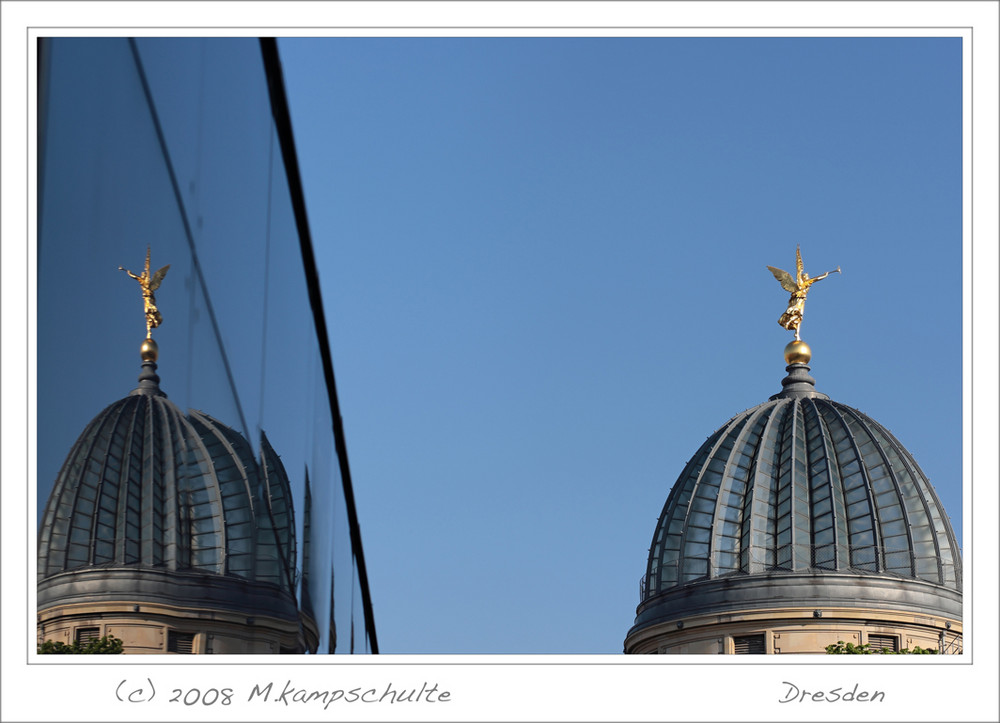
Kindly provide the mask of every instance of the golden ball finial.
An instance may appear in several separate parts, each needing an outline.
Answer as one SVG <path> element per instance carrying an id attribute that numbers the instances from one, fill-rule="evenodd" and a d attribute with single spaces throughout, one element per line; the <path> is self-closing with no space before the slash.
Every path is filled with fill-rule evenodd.
<path id="1" fill-rule="evenodd" d="M 151 337 L 146 337 L 143 342 L 140 349 L 141 357 L 144 362 L 156 362 L 158 358 L 158 345 Z"/>
<path id="2" fill-rule="evenodd" d="M 811 350 L 808 344 L 800 340 L 794 340 L 787 345 L 784 350 L 784 357 L 787 365 L 802 363 L 800 364 L 808 364 L 811 359 Z"/>

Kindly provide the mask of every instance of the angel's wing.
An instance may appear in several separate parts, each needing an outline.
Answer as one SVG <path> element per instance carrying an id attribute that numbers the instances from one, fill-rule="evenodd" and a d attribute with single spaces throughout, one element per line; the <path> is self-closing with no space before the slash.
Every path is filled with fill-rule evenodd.
<path id="1" fill-rule="evenodd" d="M 157 271 L 152 275 L 148 286 L 150 291 L 154 291 L 158 288 L 171 265 L 168 264 Z"/>
<path id="2" fill-rule="evenodd" d="M 767 267 L 785 290 L 791 293 L 795 293 L 798 289 L 795 279 L 786 271 L 770 266 Z"/>
<path id="3" fill-rule="evenodd" d="M 796 268 L 797 272 L 796 277 L 797 280 L 801 280 L 803 273 L 803 263 L 801 258 L 800 249 L 797 244 L 796 255 Z"/>

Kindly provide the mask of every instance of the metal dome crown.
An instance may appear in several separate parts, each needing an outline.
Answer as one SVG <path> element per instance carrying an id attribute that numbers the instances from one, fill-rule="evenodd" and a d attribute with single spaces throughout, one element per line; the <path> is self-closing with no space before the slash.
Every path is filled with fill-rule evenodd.
<path id="1" fill-rule="evenodd" d="M 806 363 L 789 363 L 783 391 L 763 403 L 736 416 L 708 438 L 685 467 L 671 491 L 656 526 L 642 588 L 643 601 L 693 582 L 716 578 L 779 575 L 783 573 L 844 573 L 911 578 L 961 591 L 961 559 L 954 533 L 937 495 L 912 456 L 887 429 L 859 411 L 816 391 Z"/>

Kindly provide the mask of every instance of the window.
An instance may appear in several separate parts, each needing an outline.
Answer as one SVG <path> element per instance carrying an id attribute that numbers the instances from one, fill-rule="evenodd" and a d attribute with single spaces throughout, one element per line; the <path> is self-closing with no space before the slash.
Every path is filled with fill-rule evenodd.
<path id="1" fill-rule="evenodd" d="M 82 627 L 76 629 L 75 638 L 77 643 L 81 645 L 86 645 L 92 641 L 97 640 L 100 636 L 100 627 Z"/>
<path id="2" fill-rule="evenodd" d="M 766 654 L 765 641 L 765 637 L 763 633 L 762 634 L 742 636 L 734 636 L 734 654 Z"/>
<path id="3" fill-rule="evenodd" d="M 868 634 L 868 642 L 871 650 L 884 650 L 898 652 L 898 648 L 899 640 L 897 636 L 889 635 L 884 635 Z"/>
<path id="4" fill-rule="evenodd" d="M 193 650 L 194 634 L 171 631 L 168 632 L 168 641 L 167 652 L 181 654 L 192 654 Z"/>

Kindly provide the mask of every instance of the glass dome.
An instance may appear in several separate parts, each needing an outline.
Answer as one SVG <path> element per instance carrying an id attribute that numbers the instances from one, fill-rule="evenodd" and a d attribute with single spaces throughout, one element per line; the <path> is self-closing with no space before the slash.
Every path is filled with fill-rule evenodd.
<path id="1" fill-rule="evenodd" d="M 961 557 L 950 522 L 935 492 L 911 455 L 887 429 L 861 412 L 816 392 L 806 364 L 791 364 L 781 393 L 733 418 L 706 440 L 688 463 L 669 494 L 655 530 L 642 589 L 643 601 L 694 582 L 720 578 L 807 573 L 846 573 L 921 580 L 961 591 Z"/>

